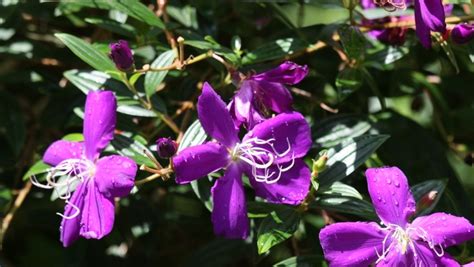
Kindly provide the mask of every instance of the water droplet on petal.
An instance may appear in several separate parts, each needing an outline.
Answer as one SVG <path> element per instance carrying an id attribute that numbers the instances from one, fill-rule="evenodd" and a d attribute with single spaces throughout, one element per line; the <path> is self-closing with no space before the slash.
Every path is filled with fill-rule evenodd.
<path id="1" fill-rule="evenodd" d="M 386 182 L 388 182 L 386 183 L 390 185 L 392 182 L 390 178 L 387 178 Z"/>

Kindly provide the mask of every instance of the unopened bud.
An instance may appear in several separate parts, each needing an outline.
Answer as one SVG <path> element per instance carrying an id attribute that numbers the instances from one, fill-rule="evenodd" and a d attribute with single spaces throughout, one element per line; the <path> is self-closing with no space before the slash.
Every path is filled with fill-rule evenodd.
<path id="1" fill-rule="evenodd" d="M 432 190 L 425 194 L 418 202 L 417 207 L 417 211 L 418 213 L 428 208 L 433 205 L 438 195 L 438 191 L 434 190 Z"/>
<path id="2" fill-rule="evenodd" d="M 170 138 L 159 138 L 156 143 L 157 143 L 157 153 L 160 158 L 169 158 L 175 155 L 177 151 L 178 146 L 176 142 Z"/>
<path id="3" fill-rule="evenodd" d="M 123 40 L 119 40 L 117 43 L 111 43 L 109 46 L 111 50 L 110 54 L 109 55 L 115 64 L 117 68 L 118 69 L 122 71 L 130 71 L 132 68 L 134 64 L 134 60 L 132 52 L 127 42 Z"/>
<path id="4" fill-rule="evenodd" d="M 315 178 L 319 175 L 319 173 L 323 171 L 326 167 L 326 164 L 328 160 L 328 157 L 326 153 L 323 153 L 317 160 L 313 160 L 312 169 L 312 177 Z"/>

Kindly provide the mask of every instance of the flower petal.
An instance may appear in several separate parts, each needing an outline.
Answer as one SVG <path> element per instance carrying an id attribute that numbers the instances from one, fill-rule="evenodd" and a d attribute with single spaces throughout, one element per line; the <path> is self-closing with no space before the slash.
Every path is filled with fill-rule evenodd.
<path id="1" fill-rule="evenodd" d="M 404 227 L 407 223 L 408 218 L 415 212 L 416 205 L 410 190 L 406 176 L 403 173 L 398 167 L 384 167 L 382 168 L 371 168 L 367 169 L 366 174 L 369 192 L 375 209 L 379 217 L 385 225 L 394 224 Z"/>
<path id="2" fill-rule="evenodd" d="M 254 82 L 250 81 L 243 81 L 241 86 L 239 90 L 234 97 L 230 105 L 229 110 L 235 121 L 237 121 L 236 125 L 237 129 L 241 123 L 246 123 L 248 128 L 251 129 L 257 124 L 264 120 L 261 114 L 256 110 L 254 105 L 255 100 L 252 86 Z"/>
<path id="3" fill-rule="evenodd" d="M 230 161 L 230 155 L 224 146 L 214 142 L 209 142 L 204 144 L 187 148 L 180 152 L 172 158 L 173 166 L 176 177 L 176 182 L 179 184 L 185 184 L 214 172 L 226 166 Z"/>
<path id="4" fill-rule="evenodd" d="M 293 99 L 288 89 L 283 85 L 279 83 L 272 83 L 264 81 L 255 82 L 259 88 L 257 91 L 259 93 L 259 97 L 265 106 L 270 109 L 277 113 L 287 112 L 292 110 Z"/>
<path id="5" fill-rule="evenodd" d="M 47 149 L 43 156 L 43 161 L 48 164 L 53 166 L 57 165 L 64 160 L 74 158 L 79 158 L 83 155 L 84 145 L 82 142 L 75 142 L 63 140 L 58 140 L 50 145 Z"/>
<path id="6" fill-rule="evenodd" d="M 421 43 L 428 49 L 431 45 L 431 38 L 430 31 L 434 31 L 444 33 L 446 28 L 445 19 L 445 15 L 443 6 L 441 0 L 419 0 L 415 2 L 415 12 L 416 32 Z"/>
<path id="7" fill-rule="evenodd" d="M 208 83 L 205 83 L 203 87 L 202 92 L 198 100 L 197 109 L 200 122 L 206 133 L 221 143 L 228 147 L 233 147 L 239 140 L 232 118 L 225 104 Z"/>
<path id="8" fill-rule="evenodd" d="M 308 124 L 302 115 L 296 112 L 291 113 L 282 113 L 257 125 L 244 136 L 244 141 L 254 138 L 257 138 L 263 140 L 269 140 L 273 139 L 273 148 L 267 144 L 254 144 L 254 146 L 261 147 L 270 151 L 274 150 L 279 153 L 282 153 L 286 151 L 290 148 L 290 152 L 285 155 L 277 158 L 277 163 L 282 163 L 290 161 L 294 158 L 298 158 L 303 157 L 307 153 L 311 146 L 312 141 L 311 140 L 310 129 Z"/>
<path id="9" fill-rule="evenodd" d="M 230 164 L 223 177 L 219 178 L 216 182 L 211 191 L 214 204 L 212 214 L 212 220 L 215 234 L 221 236 L 228 238 L 239 238 L 244 239 L 248 237 L 249 231 L 249 223 L 247 215 L 246 204 L 244 189 L 241 177 L 242 176 L 242 172 L 237 164 Z"/>
<path id="10" fill-rule="evenodd" d="M 257 81 L 265 81 L 273 83 L 296 84 L 300 82 L 308 73 L 308 66 L 302 66 L 290 61 L 286 61 L 277 67 L 268 71 L 252 76 L 250 79 Z"/>
<path id="11" fill-rule="evenodd" d="M 85 184 L 81 183 L 74 192 L 68 204 L 66 204 L 65 209 L 63 215 L 67 217 L 71 217 L 75 214 L 77 215 L 72 218 L 67 219 L 63 217 L 61 222 L 60 233 L 60 240 L 63 244 L 64 247 L 68 247 L 75 241 L 79 238 L 80 224 L 81 217 L 84 204 L 84 199 L 87 189 Z"/>
<path id="12" fill-rule="evenodd" d="M 296 159 L 293 167 L 288 171 L 281 173 L 281 176 L 277 182 L 270 184 L 263 182 L 258 182 L 252 177 L 251 173 L 247 172 L 250 182 L 255 190 L 257 196 L 261 197 L 270 202 L 279 204 L 281 203 L 293 205 L 297 205 L 303 201 L 309 191 L 311 175 L 310 169 L 308 167 L 302 159 Z M 277 175 L 278 171 L 277 166 L 272 166 L 269 170 Z"/>
<path id="13" fill-rule="evenodd" d="M 129 194 L 133 187 L 137 170 L 137 166 L 135 162 L 129 158 L 115 155 L 100 158 L 96 165 L 96 171 L 94 179 L 96 185 L 98 189 L 104 196 L 113 197 L 124 197 Z"/>
<path id="14" fill-rule="evenodd" d="M 99 154 L 108 144 L 113 139 L 116 120 L 116 111 L 117 105 L 115 95 L 110 91 L 90 91 L 87 97 L 85 108 L 84 126 L 83 133 L 84 133 L 86 156 L 89 160 L 96 160 Z"/>
<path id="15" fill-rule="evenodd" d="M 376 251 L 380 253 L 382 252 L 382 244 L 387 232 L 383 230 L 375 223 L 353 222 L 345 222 L 328 225 L 321 230 L 319 236 L 325 257 L 329 262 L 331 266 L 363 266 L 365 267 L 376 261 L 378 257 Z"/>
<path id="16" fill-rule="evenodd" d="M 111 232 L 114 222 L 115 215 L 114 202 L 113 197 L 106 197 L 99 192 L 98 188 L 92 180 L 87 183 L 87 191 L 84 199 L 84 203 L 81 220 L 80 235 L 85 238 L 90 239 L 100 239 Z"/>
<path id="17" fill-rule="evenodd" d="M 459 244 L 474 238 L 474 227 L 467 219 L 440 212 L 416 218 L 410 225 L 412 227 L 422 228 L 428 235 L 428 242 L 431 242 L 436 245 L 440 245 L 444 247 L 447 247 Z"/>
<path id="18" fill-rule="evenodd" d="M 445 251 L 441 257 L 436 254 L 425 242 L 415 242 L 414 245 L 416 252 L 413 259 L 415 264 L 414 266 L 432 266 L 455 267 L 459 267 L 460 265 L 453 257 L 446 252 Z M 413 265 L 408 265 L 411 266 Z"/>

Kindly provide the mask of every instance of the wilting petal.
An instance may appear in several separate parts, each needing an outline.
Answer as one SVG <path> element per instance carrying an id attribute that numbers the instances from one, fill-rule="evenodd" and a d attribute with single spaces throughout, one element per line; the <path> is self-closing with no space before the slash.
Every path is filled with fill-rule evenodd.
<path id="1" fill-rule="evenodd" d="M 268 71 L 252 76 L 250 79 L 257 81 L 264 81 L 272 83 L 295 84 L 299 83 L 308 73 L 308 66 L 302 66 L 290 61 L 286 61 L 277 67 Z"/>
<path id="2" fill-rule="evenodd" d="M 371 168 L 367 169 L 366 174 L 369 192 L 375 209 L 379 217 L 385 225 L 394 224 L 404 227 L 407 223 L 408 218 L 415 212 L 416 205 L 410 190 L 407 179 L 401 170 L 396 167 L 385 167 L 381 168 Z"/>
<path id="3" fill-rule="evenodd" d="M 86 183 L 81 183 L 74 192 L 68 204 L 66 204 L 63 216 L 70 217 L 74 217 L 69 219 L 63 218 L 62 220 L 60 230 L 60 239 L 64 247 L 68 247 L 75 241 L 79 238 L 80 226 L 80 221 L 82 216 L 82 212 L 84 204 L 84 198 L 86 194 L 87 188 Z"/>
<path id="4" fill-rule="evenodd" d="M 82 142 L 75 142 L 63 140 L 58 140 L 50 145 L 47 149 L 43 156 L 43 161 L 48 164 L 54 166 L 67 159 L 79 158 L 83 155 L 84 145 Z"/>
<path id="5" fill-rule="evenodd" d="M 116 120 L 116 111 L 117 105 L 115 95 L 110 91 L 90 91 L 87 97 L 84 116 L 84 130 L 83 128 L 85 143 L 86 157 L 91 160 L 95 160 L 99 154 L 108 144 L 113 139 Z"/>
<path id="6" fill-rule="evenodd" d="M 303 201 L 309 191 L 311 175 L 310 169 L 307 166 L 302 159 L 296 159 L 294 165 L 290 170 L 281 173 L 281 176 L 277 182 L 270 184 L 263 182 L 258 182 L 251 176 L 251 172 L 246 172 L 253 187 L 255 189 L 256 195 L 265 199 L 270 202 L 279 204 L 281 203 L 293 205 L 297 205 Z M 279 171 L 276 165 L 269 168 L 270 172 L 275 172 L 274 177 L 277 177 Z M 289 164 L 284 164 L 282 167 Z"/>
<path id="7" fill-rule="evenodd" d="M 455 261 L 453 257 L 446 252 L 445 251 L 441 257 L 436 254 L 425 242 L 414 242 L 414 247 L 416 251 L 413 259 L 416 265 L 414 266 L 433 266 L 454 267 L 458 267 L 461 265 Z"/>
<path id="8" fill-rule="evenodd" d="M 331 266 L 366 267 L 375 262 L 378 257 L 376 251 L 380 253 L 382 252 L 382 244 L 387 232 L 383 230 L 375 223 L 351 222 L 345 222 L 329 225 L 321 230 L 319 236 L 325 257 L 329 262 Z"/>
<path id="9" fill-rule="evenodd" d="M 474 25 L 468 24 L 459 24 L 455 26 L 451 32 L 451 37 L 453 41 L 459 44 L 463 44 L 467 43 L 474 38 Z"/>
<path id="10" fill-rule="evenodd" d="M 136 163 L 132 160 L 126 157 L 112 155 L 114 156 L 109 156 L 99 159 L 96 165 L 96 173 L 94 179 L 96 185 L 99 191 L 106 196 L 111 197 L 123 197 L 129 194 L 133 187 L 137 169 Z"/>
<path id="11" fill-rule="evenodd" d="M 259 87 L 258 93 L 258 97 L 260 98 L 262 103 L 268 108 L 272 110 L 277 113 L 287 112 L 292 110 L 293 99 L 290 93 L 287 88 L 283 85 L 279 83 L 272 83 L 264 81 L 261 81 L 257 83 Z"/>
<path id="12" fill-rule="evenodd" d="M 180 152 L 172 158 L 173 166 L 176 177 L 176 182 L 180 184 L 185 184 L 225 167 L 230 161 L 230 155 L 225 147 L 215 142 L 209 142 L 204 144 L 187 148 Z"/>
<path id="13" fill-rule="evenodd" d="M 89 181 L 87 184 L 87 191 L 84 199 L 84 203 L 81 220 L 80 235 L 85 238 L 90 239 L 100 239 L 112 231 L 115 216 L 114 201 L 112 197 L 106 197 L 100 193 L 93 181 Z"/>
<path id="14" fill-rule="evenodd" d="M 415 2 L 415 12 L 416 32 L 421 43 L 426 47 L 430 47 L 431 45 L 430 31 L 432 31 L 444 33 L 446 28 L 444 8 L 441 0 L 419 0 Z"/>
<path id="15" fill-rule="evenodd" d="M 213 202 L 212 220 L 215 234 L 221 236 L 228 238 L 246 238 L 249 233 L 249 223 L 247 215 L 245 195 L 241 177 L 242 173 L 237 164 L 231 164 L 227 169 L 224 176 L 218 179 L 217 180 L 211 190 Z"/>
<path id="16" fill-rule="evenodd" d="M 412 227 L 421 228 L 426 232 L 429 242 L 438 245 L 442 245 L 443 247 L 447 247 L 459 244 L 474 238 L 474 227 L 467 219 L 440 212 L 416 218 L 411 224 Z"/>
<path id="17" fill-rule="evenodd" d="M 301 114 L 295 112 L 291 113 L 282 113 L 257 125 L 244 136 L 244 141 L 249 139 L 256 138 L 266 141 L 273 140 L 273 148 L 269 145 L 259 144 L 255 144 L 256 147 L 261 147 L 270 151 L 274 150 L 280 154 L 290 150 L 288 153 L 277 158 L 277 162 L 281 163 L 290 161 L 294 158 L 298 158 L 303 157 L 307 153 L 311 146 L 311 138 L 309 125 Z"/>
<path id="18" fill-rule="evenodd" d="M 200 122 L 206 133 L 221 143 L 228 147 L 232 147 L 239 141 L 235 127 L 230 114 L 221 98 L 215 92 L 209 84 L 205 83 L 203 87 L 202 92 L 198 100 L 197 109 Z"/>

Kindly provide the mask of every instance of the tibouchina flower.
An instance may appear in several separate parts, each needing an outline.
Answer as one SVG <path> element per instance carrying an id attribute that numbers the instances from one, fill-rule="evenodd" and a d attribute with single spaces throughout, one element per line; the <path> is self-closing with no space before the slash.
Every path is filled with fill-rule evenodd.
<path id="1" fill-rule="evenodd" d="M 289 61 L 286 61 L 276 68 L 262 73 L 245 77 L 240 83 L 240 88 L 234 97 L 230 105 L 230 111 L 237 125 L 244 123 L 250 129 L 257 124 L 264 120 L 268 116 L 270 111 L 277 113 L 287 112 L 292 110 L 291 106 L 293 101 L 291 94 L 288 90 L 285 85 L 291 85 L 299 83 L 308 73 L 308 67 L 299 65 Z"/>
<path id="2" fill-rule="evenodd" d="M 419 217 L 409 223 L 409 218 L 414 214 L 416 206 L 405 175 L 396 167 L 370 168 L 366 172 L 369 193 L 376 212 L 381 220 L 381 226 L 373 222 L 345 222 L 332 224 L 322 229 L 319 235 L 325 258 L 330 262 L 330 266 L 367 266 L 373 264 L 377 266 L 422 266 L 426 267 L 439 266 L 460 266 L 444 249 L 474 238 L 474 227 L 469 221 L 462 217 L 458 217 L 441 212 Z"/>
<path id="3" fill-rule="evenodd" d="M 224 176 L 218 178 L 212 189 L 212 197 L 214 205 L 212 213 L 212 219 L 215 234 L 230 238 L 246 238 L 249 233 L 249 229 L 243 183 L 241 178 L 243 173 L 247 175 L 257 195 L 271 202 L 297 205 L 306 197 L 310 183 L 310 170 L 301 158 L 307 153 L 311 146 L 310 127 L 300 113 L 287 113 L 278 115 L 257 125 L 240 140 L 234 124 L 225 104 L 206 82 L 197 105 L 199 119 L 205 131 L 216 140 L 211 142 L 185 149 L 173 157 L 173 164 L 176 176 L 176 181 L 180 184 L 185 184 L 221 169 L 225 168 Z"/>
<path id="4" fill-rule="evenodd" d="M 99 239 L 108 234 L 112 229 L 114 221 L 114 198 L 127 196 L 132 189 L 137 170 L 137 166 L 134 161 L 126 157 L 113 155 L 100 158 L 99 154 L 113 138 L 116 119 L 116 100 L 114 94 L 110 91 L 91 91 L 87 96 L 85 107 L 84 127 L 83 131 L 84 137 L 84 142 L 74 142 L 62 140 L 57 141 L 50 145 L 43 156 L 43 162 L 55 166 L 48 170 L 46 186 L 34 181 L 35 185 L 45 188 L 54 188 L 65 191 L 60 197 L 66 200 L 65 210 L 63 214 L 58 213 L 62 218 L 60 230 L 60 239 L 65 247 L 69 246 L 80 236 L 89 239 Z M 71 191 L 76 187 L 74 192 Z"/>
<path id="5" fill-rule="evenodd" d="M 459 44 L 463 44 L 467 43 L 474 38 L 474 25 L 468 24 L 459 24 L 454 27 L 451 32 L 451 37 L 453 41 Z"/>
<path id="6" fill-rule="evenodd" d="M 442 3 L 442 0 L 415 0 L 415 14 L 416 32 L 419 39 L 423 46 L 427 48 L 431 47 L 431 32 L 438 32 L 443 33 L 446 31 L 445 14 L 445 10 Z"/>
<path id="7" fill-rule="evenodd" d="M 411 2 L 408 0 L 361 0 L 362 4 L 364 4 L 370 2 L 371 2 L 380 6 L 389 11 L 394 11 L 398 9 L 406 9 L 407 6 L 407 2 Z"/>

